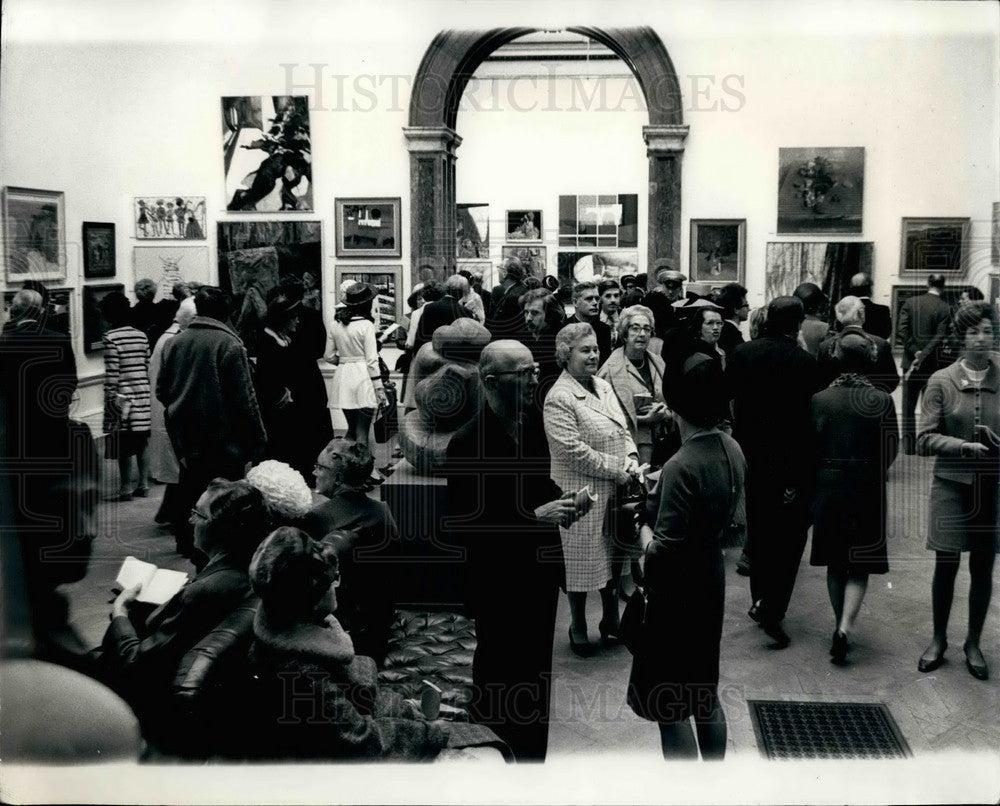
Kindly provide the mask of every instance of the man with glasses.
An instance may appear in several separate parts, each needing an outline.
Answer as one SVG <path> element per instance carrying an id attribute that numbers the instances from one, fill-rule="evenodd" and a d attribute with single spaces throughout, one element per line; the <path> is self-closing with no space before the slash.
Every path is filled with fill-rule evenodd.
<path id="1" fill-rule="evenodd" d="M 546 756 L 553 639 L 558 592 L 562 577 L 562 553 L 558 525 L 569 525 L 579 516 L 570 490 L 564 494 L 551 482 L 548 444 L 540 427 L 533 431 L 534 419 L 523 416 L 533 407 L 538 369 L 528 348 L 512 339 L 490 343 L 482 352 L 478 368 L 484 401 L 479 417 L 449 444 L 446 471 L 450 509 L 443 526 L 452 541 L 466 552 L 465 576 L 468 586 L 468 604 L 476 621 L 477 643 L 473 666 L 473 697 L 469 709 L 474 721 L 489 726 L 509 744 L 518 761 L 543 761 Z"/>

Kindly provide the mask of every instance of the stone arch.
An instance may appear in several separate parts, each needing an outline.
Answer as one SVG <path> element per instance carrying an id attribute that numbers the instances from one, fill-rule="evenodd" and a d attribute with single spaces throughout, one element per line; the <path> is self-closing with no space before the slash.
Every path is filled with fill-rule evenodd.
<path id="1" fill-rule="evenodd" d="M 539 30 L 534 28 L 502 28 L 476 31 L 443 30 L 434 38 L 424 55 L 415 78 L 410 103 L 408 125 L 404 130 L 410 154 L 411 201 L 410 218 L 411 246 L 411 281 L 418 282 L 431 272 L 442 277 L 454 264 L 456 150 L 462 140 L 455 129 L 460 100 L 470 78 L 485 58 L 507 42 Z M 658 261 L 668 259 L 679 268 L 680 234 L 680 161 L 688 128 L 683 122 L 682 99 L 677 73 L 658 34 L 650 26 L 615 29 L 575 27 L 569 29 L 607 46 L 628 65 L 644 94 L 650 123 L 642 129 L 649 160 L 648 269 L 652 275 Z"/>

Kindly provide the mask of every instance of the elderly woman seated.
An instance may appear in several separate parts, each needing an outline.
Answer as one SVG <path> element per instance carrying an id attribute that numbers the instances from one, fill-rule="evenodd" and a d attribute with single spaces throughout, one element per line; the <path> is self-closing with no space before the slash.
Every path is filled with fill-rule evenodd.
<path id="1" fill-rule="evenodd" d="M 251 584 L 261 600 L 254 623 L 254 641 L 250 661 L 263 686 L 259 703 L 283 718 L 273 722 L 283 734 L 277 744 L 284 756 L 354 759 L 423 760 L 434 758 L 446 747 L 498 744 L 495 734 L 480 726 L 427 721 L 415 704 L 378 687 L 375 662 L 370 658 L 356 654 L 352 640 L 332 614 L 336 609 L 340 573 L 337 554 L 330 541 L 319 543 L 295 527 L 281 527 L 266 538 L 257 551 L 250 565 Z M 342 532 L 330 537 L 350 539 Z"/>

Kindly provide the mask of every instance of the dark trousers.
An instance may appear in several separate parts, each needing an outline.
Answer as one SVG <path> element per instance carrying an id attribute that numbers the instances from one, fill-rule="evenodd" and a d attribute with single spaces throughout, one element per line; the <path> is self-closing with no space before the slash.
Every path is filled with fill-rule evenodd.
<path id="1" fill-rule="evenodd" d="M 902 387 L 902 445 L 904 453 L 913 454 L 916 450 L 916 424 L 915 411 L 918 399 L 927 384 L 930 377 L 938 368 L 937 363 L 933 358 L 929 358 L 922 362 L 918 369 L 904 376 Z"/>

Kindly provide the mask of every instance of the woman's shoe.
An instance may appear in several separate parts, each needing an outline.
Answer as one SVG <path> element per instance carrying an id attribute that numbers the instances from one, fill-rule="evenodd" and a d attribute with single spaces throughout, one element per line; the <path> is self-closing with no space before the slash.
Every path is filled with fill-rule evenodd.
<path id="1" fill-rule="evenodd" d="M 599 624 L 599 630 L 602 643 L 609 645 L 614 645 L 620 643 L 620 623 L 618 627 L 612 629 L 605 626 L 605 622 L 602 620 Z"/>
<path id="2" fill-rule="evenodd" d="M 593 654 L 593 647 L 589 640 L 578 644 L 573 638 L 572 629 L 571 627 L 569 630 L 569 636 L 570 646 L 573 653 L 580 657 L 588 657 Z"/>
<path id="3" fill-rule="evenodd" d="M 947 648 L 947 641 L 942 643 L 938 652 L 934 652 L 937 646 L 933 643 L 925 651 L 918 661 L 918 671 L 925 673 L 933 671 L 941 666 L 945 660 L 944 656 Z"/>
<path id="4" fill-rule="evenodd" d="M 989 676 L 989 670 L 984 659 L 981 663 L 970 660 L 968 653 L 968 644 L 962 647 L 966 655 L 966 664 L 969 671 L 972 676 L 979 680 L 984 681 L 988 680 Z"/>
<path id="5" fill-rule="evenodd" d="M 831 658 L 831 662 L 837 665 L 842 665 L 846 662 L 846 658 L 848 646 L 846 634 L 839 630 L 836 630 L 833 635 L 830 651 Z"/>

